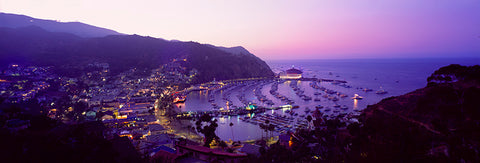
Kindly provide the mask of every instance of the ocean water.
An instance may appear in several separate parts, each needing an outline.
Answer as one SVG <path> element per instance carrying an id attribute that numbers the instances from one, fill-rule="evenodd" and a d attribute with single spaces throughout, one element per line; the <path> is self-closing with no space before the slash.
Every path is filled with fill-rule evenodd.
<path id="1" fill-rule="evenodd" d="M 399 95 L 407 93 L 419 88 L 426 86 L 428 77 L 436 70 L 443 66 L 447 66 L 451 64 L 457 64 L 469 66 L 473 65 L 480 64 L 480 58 L 443 58 L 441 59 L 437 58 L 435 59 L 355 59 L 333 60 L 307 60 L 285 61 L 269 61 L 267 62 L 274 72 L 279 72 L 282 70 L 290 68 L 293 66 L 302 69 L 304 72 L 304 77 L 312 77 L 332 79 L 345 80 L 351 85 L 357 87 L 366 87 L 374 89 L 382 87 L 390 93 L 390 95 Z"/>
<path id="2" fill-rule="evenodd" d="M 290 60 L 266 61 L 273 71 L 277 73 L 290 68 L 293 66 L 302 70 L 304 77 L 313 77 L 327 79 L 334 79 L 347 81 L 346 85 L 352 88 L 348 88 L 328 82 L 320 82 L 318 85 L 338 92 L 349 96 L 338 101 L 332 101 L 313 94 L 320 91 L 314 89 L 309 86 L 310 81 L 288 81 L 279 83 L 278 88 L 279 93 L 286 96 L 294 101 L 300 108 L 294 111 L 300 115 L 296 119 L 302 119 L 301 115 L 308 115 L 303 111 L 307 108 L 314 110 L 316 105 L 321 105 L 333 109 L 334 105 L 343 105 L 349 107 L 341 112 L 350 113 L 363 109 L 368 105 L 374 104 L 387 97 L 401 95 L 426 86 L 428 76 L 441 67 L 451 64 L 470 65 L 480 64 L 480 58 L 468 59 L 360 59 L 330 60 Z M 214 96 L 216 105 L 228 109 L 228 107 L 222 98 L 226 93 L 235 106 L 243 106 L 238 97 L 243 95 L 246 100 L 262 106 L 271 107 L 259 101 L 255 96 L 253 92 L 254 89 L 261 89 L 263 95 L 265 95 L 275 103 L 273 106 L 278 106 L 285 105 L 284 101 L 279 100 L 272 96 L 269 92 L 274 81 L 268 81 L 264 83 L 249 83 L 221 91 L 193 92 L 187 96 L 187 101 L 183 104 L 178 104 L 177 107 L 183 111 L 200 111 L 214 109 L 208 100 L 209 96 Z M 240 116 L 230 116 L 226 117 L 217 117 L 219 124 L 216 134 L 223 140 L 227 140 L 232 139 L 241 141 L 261 138 L 264 134 L 258 125 L 244 122 L 240 120 Z M 292 84 L 297 85 L 308 96 L 315 98 L 321 98 L 321 101 L 305 101 L 298 97 L 290 86 Z M 273 114 L 288 115 L 284 110 L 267 111 L 265 114 Z M 361 100 L 354 100 L 351 98 L 354 94 L 358 94 L 365 98 Z M 383 89 L 389 93 L 380 95 L 374 92 L 380 89 Z M 339 114 L 332 112 L 325 112 L 325 114 L 333 116 Z M 370 92 L 362 91 L 366 88 L 374 90 Z M 230 122 L 235 125 L 230 127 Z M 251 117 L 256 115 L 247 115 Z"/>

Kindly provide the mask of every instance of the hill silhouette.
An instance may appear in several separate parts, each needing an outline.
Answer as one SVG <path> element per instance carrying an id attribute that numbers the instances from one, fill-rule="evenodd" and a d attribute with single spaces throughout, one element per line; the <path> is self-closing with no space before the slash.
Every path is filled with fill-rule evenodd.
<path id="1" fill-rule="evenodd" d="M 95 62 L 109 63 L 111 72 L 114 75 L 132 68 L 137 68 L 147 71 L 156 68 L 175 59 L 186 59 L 186 64 L 187 69 L 196 69 L 199 74 L 198 82 L 210 81 L 214 78 L 220 80 L 240 78 L 261 77 L 272 77 L 273 73 L 266 63 L 253 55 L 243 55 L 233 54 L 217 48 L 194 42 L 173 42 L 155 38 L 135 35 L 111 35 L 103 37 L 89 38 L 84 38 L 68 33 L 50 32 L 36 26 L 27 26 L 29 27 L 11 28 L 0 28 L 0 61 L 3 65 L 7 65 L 11 63 L 20 63 L 30 65 L 54 66 L 57 71 L 63 75 L 71 76 L 77 74 L 79 67 Z"/>
<path id="2" fill-rule="evenodd" d="M 363 124 L 361 128 L 352 134 L 354 137 L 352 149 L 353 153 L 363 153 L 363 157 L 354 157 L 356 161 L 378 162 L 480 162 L 478 150 L 480 143 L 480 105 L 477 100 L 480 95 L 480 66 L 470 66 L 450 65 L 439 69 L 428 78 L 428 86 L 400 96 L 387 98 L 376 104 L 367 107 L 363 112 L 360 119 Z"/>
<path id="3" fill-rule="evenodd" d="M 81 37 L 103 37 L 109 35 L 121 35 L 118 32 L 111 30 L 82 23 L 80 22 L 61 22 L 50 20 L 38 19 L 23 15 L 12 14 L 6 13 L 0 13 L 0 27 L 16 28 L 21 27 L 33 26 L 37 26 L 51 32 L 62 32 L 74 34 Z"/>

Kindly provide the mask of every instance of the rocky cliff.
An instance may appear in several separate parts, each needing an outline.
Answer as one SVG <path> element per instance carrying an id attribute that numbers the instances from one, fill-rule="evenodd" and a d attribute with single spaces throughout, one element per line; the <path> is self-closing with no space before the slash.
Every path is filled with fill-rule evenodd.
<path id="1" fill-rule="evenodd" d="M 478 101 L 480 96 L 480 65 L 468 67 L 457 65 L 451 65 L 439 69 L 428 78 L 429 84 L 425 87 L 401 96 L 387 98 L 377 104 L 369 106 L 364 110 L 360 118 L 363 125 L 358 133 L 353 134 L 354 138 L 358 142 L 354 147 L 360 155 L 357 160 L 375 161 L 402 162 L 419 161 L 476 162 L 480 161 L 480 105 Z"/>

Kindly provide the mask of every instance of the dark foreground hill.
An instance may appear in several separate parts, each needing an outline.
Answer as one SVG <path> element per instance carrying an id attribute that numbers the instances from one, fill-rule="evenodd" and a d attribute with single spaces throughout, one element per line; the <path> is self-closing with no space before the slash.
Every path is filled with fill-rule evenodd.
<path id="1" fill-rule="evenodd" d="M 136 68 L 147 71 L 158 68 L 163 64 L 170 62 L 175 59 L 186 59 L 186 66 L 188 70 L 196 69 L 199 75 L 198 82 L 212 81 L 215 77 L 218 80 L 241 78 L 260 77 L 272 77 L 273 73 L 265 62 L 251 54 L 235 54 L 231 53 L 227 50 L 193 42 L 188 42 L 168 41 L 160 39 L 135 35 L 112 35 L 104 37 L 92 38 L 82 38 L 72 34 L 66 33 L 49 32 L 35 26 L 30 26 L 19 28 L 0 28 L 0 61 L 2 65 L 7 65 L 11 63 L 17 63 L 30 65 L 55 66 L 56 70 L 63 75 L 73 75 L 77 74 L 81 67 L 94 62 L 109 63 L 112 76 L 132 68 Z"/>
<path id="2" fill-rule="evenodd" d="M 24 109 L 0 106 L 0 123 L 2 126 L 0 129 L 0 157 L 2 157 L 2 162 L 89 162 L 144 162 L 127 137 L 121 137 L 115 136 L 112 138 L 106 139 L 103 134 L 108 130 L 101 121 L 87 122 L 76 124 L 64 124 L 56 120 L 51 119 L 43 115 L 34 115 L 24 112 Z M 10 125 L 17 126 L 22 123 L 29 128 L 17 130 L 19 128 Z"/>
<path id="3" fill-rule="evenodd" d="M 401 96 L 388 98 L 365 109 L 361 117 L 363 125 L 358 132 L 353 132 L 354 139 L 352 149 L 353 157 L 359 160 L 387 162 L 436 161 L 445 162 L 480 162 L 480 105 L 479 101 L 480 93 L 480 65 L 468 67 L 457 65 L 451 65 L 438 70 L 428 78 L 429 83 L 426 87 Z"/>

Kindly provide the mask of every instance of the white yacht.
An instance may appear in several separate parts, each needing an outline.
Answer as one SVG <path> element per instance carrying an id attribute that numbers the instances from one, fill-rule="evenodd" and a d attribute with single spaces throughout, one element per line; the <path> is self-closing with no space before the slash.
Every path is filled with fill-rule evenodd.
<path id="1" fill-rule="evenodd" d="M 353 96 L 352 99 L 357 99 L 358 100 L 363 99 L 363 97 L 358 95 L 359 94 L 354 94 L 354 98 Z"/>

